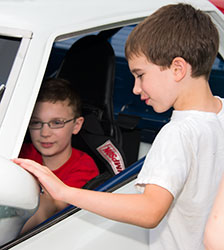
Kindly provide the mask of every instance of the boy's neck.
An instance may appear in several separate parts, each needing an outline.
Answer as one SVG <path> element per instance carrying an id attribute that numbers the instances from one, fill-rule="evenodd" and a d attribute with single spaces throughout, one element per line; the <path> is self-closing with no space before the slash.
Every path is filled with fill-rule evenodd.
<path id="1" fill-rule="evenodd" d="M 59 168 L 67 162 L 71 156 L 72 152 L 72 147 L 67 150 L 63 152 L 60 154 L 50 156 L 46 156 L 42 155 L 43 165 L 47 166 L 47 167 L 53 171 Z"/>
<path id="2" fill-rule="evenodd" d="M 182 90 L 180 94 L 175 103 L 174 108 L 176 110 L 196 110 L 200 111 L 217 113 L 220 111 L 222 107 L 222 103 L 218 98 L 214 97 L 209 86 L 209 83 L 202 78 L 192 79 L 191 83 L 187 83 L 188 85 L 182 89 Z"/>

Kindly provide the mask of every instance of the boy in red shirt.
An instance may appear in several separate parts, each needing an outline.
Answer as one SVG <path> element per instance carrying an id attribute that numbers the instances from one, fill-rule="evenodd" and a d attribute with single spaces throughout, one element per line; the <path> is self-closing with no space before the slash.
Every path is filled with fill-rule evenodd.
<path id="1" fill-rule="evenodd" d="M 80 130 L 85 119 L 81 115 L 81 102 L 79 97 L 70 83 L 62 79 L 49 79 L 42 84 L 29 126 L 29 130 L 32 143 L 24 144 L 20 153 L 20 157 L 30 159 L 46 166 L 60 179 L 68 186 L 81 188 L 90 180 L 99 174 L 98 168 L 91 157 L 85 153 L 72 147 L 71 142 L 72 134 L 77 134 Z M 47 192 L 44 192 L 40 197 L 40 204 L 37 211 L 28 221 L 25 225 L 22 231 L 26 231 L 42 222 L 54 214 L 67 206 L 67 203 L 54 200 Z"/>

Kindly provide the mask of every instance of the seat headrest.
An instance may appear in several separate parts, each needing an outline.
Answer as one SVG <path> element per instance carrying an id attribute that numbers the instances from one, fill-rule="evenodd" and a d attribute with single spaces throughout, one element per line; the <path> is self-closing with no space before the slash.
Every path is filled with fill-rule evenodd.
<path id="1" fill-rule="evenodd" d="M 90 35 L 82 38 L 75 42 L 69 50 L 66 55 L 63 63 L 59 73 L 59 77 L 64 78 L 68 80 L 76 86 L 77 85 L 77 89 L 84 103 L 93 104 L 103 109 L 103 106 L 107 104 L 108 100 L 110 100 L 113 92 L 114 80 L 115 61 L 115 57 L 114 52 L 112 47 L 108 41 L 102 37 L 95 35 Z"/>

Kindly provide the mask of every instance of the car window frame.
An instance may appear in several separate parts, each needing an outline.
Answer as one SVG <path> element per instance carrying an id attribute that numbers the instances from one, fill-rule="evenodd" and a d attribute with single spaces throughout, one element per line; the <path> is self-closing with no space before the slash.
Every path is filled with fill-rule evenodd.
<path id="1" fill-rule="evenodd" d="M 11 98 L 16 85 L 17 80 L 22 67 L 23 62 L 29 46 L 33 34 L 31 31 L 25 30 L 0 27 L 0 35 L 13 38 L 20 38 L 21 40 L 17 53 L 10 72 L 7 81 L 5 90 L 1 100 L 0 107 L 0 128 L 1 126 L 3 121 Z"/>

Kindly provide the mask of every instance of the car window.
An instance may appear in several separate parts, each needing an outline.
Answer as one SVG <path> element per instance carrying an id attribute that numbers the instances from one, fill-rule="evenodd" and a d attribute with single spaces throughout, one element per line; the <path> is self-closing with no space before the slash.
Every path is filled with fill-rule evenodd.
<path id="1" fill-rule="evenodd" d="M 114 50 L 116 57 L 120 57 L 125 58 L 125 52 L 124 47 L 125 49 L 125 43 L 128 36 L 132 30 L 135 26 L 136 25 L 132 25 L 124 27 L 117 32 L 110 40 L 112 46 Z"/>
<path id="2" fill-rule="evenodd" d="M 15 38 L 3 36 L 0 36 L 0 55 L 1 53 L 0 62 L 0 100 L 1 100 L 7 81 L 9 75 L 14 61 L 19 47 L 21 42 L 21 39 L 19 38 Z"/>

